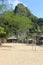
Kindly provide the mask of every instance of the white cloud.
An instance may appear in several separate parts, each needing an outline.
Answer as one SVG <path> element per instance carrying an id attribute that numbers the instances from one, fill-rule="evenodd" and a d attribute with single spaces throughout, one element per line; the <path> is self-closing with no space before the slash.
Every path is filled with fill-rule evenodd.
<path id="1" fill-rule="evenodd" d="M 11 3 L 14 9 L 15 7 L 18 3 L 22 3 L 26 6 L 24 3 L 19 0 L 6 0 L 4 3 L 8 5 L 9 4 L 10 5 Z"/>
<path id="2" fill-rule="evenodd" d="M 12 4 L 14 9 L 15 7 L 18 3 L 23 3 L 18 0 L 8 0 L 8 4 Z"/>
<path id="3" fill-rule="evenodd" d="M 13 3 L 13 7 L 15 7 L 18 3 L 22 3 L 18 0 L 15 0 Z"/>

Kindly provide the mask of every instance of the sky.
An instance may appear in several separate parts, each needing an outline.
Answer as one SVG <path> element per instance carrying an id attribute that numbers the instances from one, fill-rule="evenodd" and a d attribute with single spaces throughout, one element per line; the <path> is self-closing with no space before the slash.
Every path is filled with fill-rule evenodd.
<path id="1" fill-rule="evenodd" d="M 15 8 L 15 6 L 19 3 L 23 3 L 27 8 L 28 6 L 28 10 L 29 8 L 31 12 L 35 15 L 40 18 L 41 16 L 43 19 L 43 0 L 5 0 L 5 2 L 3 3 L 8 4 L 13 4 L 13 8 Z M 1 1 L 0 4 L 2 3 Z"/>

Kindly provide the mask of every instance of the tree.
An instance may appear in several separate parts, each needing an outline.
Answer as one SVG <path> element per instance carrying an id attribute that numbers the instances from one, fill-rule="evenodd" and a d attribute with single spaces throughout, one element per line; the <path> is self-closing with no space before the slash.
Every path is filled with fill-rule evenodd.
<path id="1" fill-rule="evenodd" d="M 2 39 L 6 37 L 6 33 L 3 27 L 0 27 L 0 39 L 1 43 L 3 40 Z"/>
<path id="2" fill-rule="evenodd" d="M 10 4 L 6 4 L 6 0 L 0 0 L 0 2 L 2 2 L 0 5 L 0 14 L 10 10 L 13 10 L 13 7 L 12 6 L 14 5 Z"/>
<path id="3" fill-rule="evenodd" d="M 37 23 L 41 32 L 43 32 L 43 18 L 39 18 Z"/>
<path id="4" fill-rule="evenodd" d="M 10 35 L 15 34 L 16 34 L 16 35 L 20 33 L 26 32 L 29 28 L 32 29 L 33 27 L 33 25 L 31 19 L 28 18 L 23 16 L 19 17 L 21 16 L 15 16 L 13 11 L 7 11 L 9 12 L 5 12 L 5 13 L 1 15 L 0 20 L 1 25 L 0 23 L 0 25 L 4 27 L 7 33 L 8 31 L 8 34 L 12 34 Z M 8 16 L 9 14 L 9 18 Z"/>
<path id="5" fill-rule="evenodd" d="M 37 17 L 33 15 L 29 16 L 29 17 L 33 23 L 34 27 L 32 30 L 34 31 L 32 32 L 36 32 L 37 30 L 37 25 L 38 27 L 37 21 L 38 23 L 38 17 Z"/>

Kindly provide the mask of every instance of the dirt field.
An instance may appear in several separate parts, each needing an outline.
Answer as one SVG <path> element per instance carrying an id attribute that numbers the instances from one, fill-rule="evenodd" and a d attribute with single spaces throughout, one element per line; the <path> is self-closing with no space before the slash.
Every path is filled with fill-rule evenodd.
<path id="1" fill-rule="evenodd" d="M 34 46 L 33 47 L 25 44 L 18 44 L 18 43 L 15 44 L 15 43 L 14 44 L 12 43 L 12 44 L 3 44 L 2 47 L 0 47 L 0 65 L 43 65 L 43 47 L 37 46 L 36 47 Z M 36 48 L 36 49 L 35 49 Z M 35 51 L 36 50 L 36 51 Z"/>

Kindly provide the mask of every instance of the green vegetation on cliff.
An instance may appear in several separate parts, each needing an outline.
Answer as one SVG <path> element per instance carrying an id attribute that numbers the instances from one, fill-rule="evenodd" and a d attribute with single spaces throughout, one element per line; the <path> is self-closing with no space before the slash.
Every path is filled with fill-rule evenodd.
<path id="1" fill-rule="evenodd" d="M 32 14 L 30 10 L 22 4 L 18 4 L 13 11 L 7 11 L 1 14 L 0 15 L 0 27 L 3 27 L 5 30 L 7 36 L 15 35 L 18 36 L 18 35 L 26 32 L 26 33 L 35 32 L 39 32 L 39 31 L 43 32 L 43 18 L 39 18 Z M 0 10 L 1 10 L 1 9 L 0 8 Z"/>

